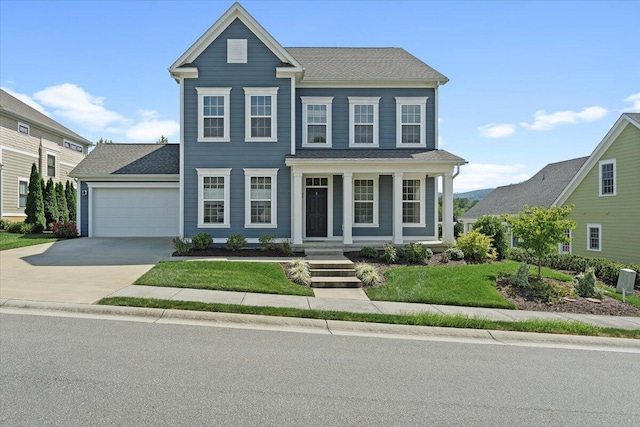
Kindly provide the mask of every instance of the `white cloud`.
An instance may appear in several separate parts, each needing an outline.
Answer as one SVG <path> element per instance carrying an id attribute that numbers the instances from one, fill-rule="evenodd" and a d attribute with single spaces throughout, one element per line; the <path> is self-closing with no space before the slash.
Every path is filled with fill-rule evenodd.
<path id="1" fill-rule="evenodd" d="M 518 183 L 527 180 L 530 176 L 523 172 L 527 167 L 521 164 L 511 165 L 485 164 L 480 164 L 472 163 L 467 165 L 461 166 L 460 173 L 454 180 L 454 192 L 463 192 L 486 188 L 493 188 L 500 186 Z"/>
<path id="2" fill-rule="evenodd" d="M 524 122 L 520 123 L 522 127 L 536 131 L 543 131 L 550 130 L 560 124 L 570 123 L 573 124 L 580 122 L 591 122 L 602 118 L 607 114 L 608 110 L 605 108 L 597 106 L 583 108 L 581 112 L 569 111 L 561 111 L 549 114 L 548 114 L 543 110 L 539 110 L 534 113 L 534 119 L 533 123 Z"/>
<path id="3" fill-rule="evenodd" d="M 132 142 L 155 142 L 163 135 L 171 141 L 171 137 L 175 136 L 179 131 L 179 123 L 172 120 L 159 120 L 159 112 L 152 110 L 140 110 L 139 113 L 142 117 L 142 120 L 129 128 L 125 132 L 125 136 Z"/>
<path id="4" fill-rule="evenodd" d="M 11 95 L 28 105 L 40 112 L 50 117 L 50 114 L 45 110 L 43 106 L 38 103 L 29 96 L 25 94 L 15 92 L 5 87 L 1 88 Z"/>
<path id="5" fill-rule="evenodd" d="M 47 107 L 54 109 L 53 114 L 69 119 L 72 122 L 82 126 L 92 131 L 98 131 L 103 130 L 109 126 L 117 125 L 124 126 L 130 124 L 130 121 L 120 114 L 109 110 L 103 106 L 105 98 L 93 96 L 80 87 L 74 84 L 67 83 L 48 87 L 34 94 L 35 99 Z"/>
<path id="6" fill-rule="evenodd" d="M 477 128 L 477 129 L 481 137 L 488 138 L 503 138 L 513 134 L 517 127 L 513 124 L 508 123 L 502 124 L 491 123 Z"/>
<path id="7" fill-rule="evenodd" d="M 640 112 L 640 92 L 635 94 L 634 94 L 624 99 L 624 102 L 627 102 L 632 103 L 632 106 L 624 109 L 624 112 Z"/>

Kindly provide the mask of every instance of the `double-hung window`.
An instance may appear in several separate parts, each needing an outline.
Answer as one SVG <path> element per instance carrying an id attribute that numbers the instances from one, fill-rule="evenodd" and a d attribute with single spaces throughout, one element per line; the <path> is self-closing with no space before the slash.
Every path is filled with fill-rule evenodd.
<path id="1" fill-rule="evenodd" d="M 224 169 L 220 168 L 212 169 L 197 168 L 196 170 L 198 175 L 198 227 L 207 228 L 230 228 L 230 222 L 229 203 L 230 195 L 230 175 L 231 169 Z"/>
<path id="2" fill-rule="evenodd" d="M 312 147 L 331 147 L 332 128 L 331 124 L 332 112 L 332 103 L 333 97 L 305 97 L 301 97 L 302 107 L 302 118 L 303 122 L 302 133 L 302 145 Z"/>
<path id="3" fill-rule="evenodd" d="M 403 202 L 402 209 L 402 221 L 404 226 L 425 226 L 425 206 L 424 202 L 425 194 L 425 185 L 424 180 L 420 178 L 414 179 L 403 179 L 402 192 L 403 190 L 402 197 Z"/>
<path id="4" fill-rule="evenodd" d="M 610 160 L 604 160 L 599 162 L 599 196 L 616 196 L 616 162 L 615 158 Z"/>
<path id="5" fill-rule="evenodd" d="M 28 190 L 28 186 L 29 182 L 28 181 L 23 179 L 19 179 L 18 184 L 18 208 L 22 208 L 26 207 L 27 202 Z"/>
<path id="6" fill-rule="evenodd" d="M 245 87 L 245 142 L 277 142 L 277 96 L 278 88 L 261 88 Z"/>
<path id="7" fill-rule="evenodd" d="M 427 97 L 396 97 L 396 144 L 399 148 L 401 146 L 422 147 L 426 146 L 426 107 Z"/>
<path id="8" fill-rule="evenodd" d="M 196 88 L 198 95 L 198 142 L 230 142 L 230 128 L 229 101 L 231 88 L 206 88 L 200 87 Z"/>
<path id="9" fill-rule="evenodd" d="M 245 177 L 245 228 L 277 228 L 277 177 L 278 169 L 244 169 Z"/>
<path id="10" fill-rule="evenodd" d="M 377 179 L 369 178 L 365 179 L 357 178 L 353 181 L 354 204 L 353 209 L 353 227 L 378 227 L 378 192 Z"/>
<path id="11" fill-rule="evenodd" d="M 350 117 L 349 138 L 349 145 L 353 147 L 378 147 L 379 143 L 379 119 L 378 114 L 380 97 L 348 97 L 349 101 L 349 113 Z"/>
<path id="12" fill-rule="evenodd" d="M 601 224 L 587 224 L 587 251 L 601 251 L 602 245 L 602 228 Z"/>
<path id="13" fill-rule="evenodd" d="M 47 176 L 51 177 L 55 177 L 56 175 L 56 156 L 52 154 L 47 154 L 46 158 L 47 160 Z"/>
<path id="14" fill-rule="evenodd" d="M 558 246 L 558 252 L 562 254 L 570 254 L 571 252 L 571 241 L 570 241 L 566 243 L 560 243 Z M 571 231 L 572 230 L 569 229 L 565 230 L 565 236 L 569 239 L 571 239 L 572 235 Z"/>

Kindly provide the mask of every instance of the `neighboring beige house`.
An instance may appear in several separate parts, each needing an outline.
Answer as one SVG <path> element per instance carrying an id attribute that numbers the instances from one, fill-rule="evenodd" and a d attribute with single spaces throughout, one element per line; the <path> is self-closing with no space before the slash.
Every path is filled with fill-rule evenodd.
<path id="1" fill-rule="evenodd" d="M 12 220 L 23 220 L 32 163 L 37 165 L 41 176 L 46 180 L 53 178 L 54 182 L 72 180 L 68 174 L 86 155 L 91 142 L 65 127 L 6 92 L 0 88 L 0 217 Z"/>

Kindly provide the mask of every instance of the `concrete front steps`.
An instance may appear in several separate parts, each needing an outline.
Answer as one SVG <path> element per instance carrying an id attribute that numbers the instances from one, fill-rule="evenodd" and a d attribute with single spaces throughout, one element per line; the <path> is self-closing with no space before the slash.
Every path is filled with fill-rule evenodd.
<path id="1" fill-rule="evenodd" d="M 309 255 L 306 259 L 310 266 L 311 280 L 311 287 L 316 288 L 355 288 L 362 287 L 362 283 L 355 275 L 354 263 L 340 255 Z"/>

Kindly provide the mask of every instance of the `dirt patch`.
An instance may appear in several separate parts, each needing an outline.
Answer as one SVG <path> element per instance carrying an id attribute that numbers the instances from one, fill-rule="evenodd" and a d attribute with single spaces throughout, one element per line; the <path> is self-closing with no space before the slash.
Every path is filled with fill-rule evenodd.
<path id="1" fill-rule="evenodd" d="M 212 247 L 205 250 L 198 250 L 191 248 L 187 254 L 179 255 L 175 252 L 171 255 L 174 256 L 207 257 L 214 257 L 212 256 L 221 257 L 287 257 L 302 258 L 305 256 L 303 252 L 294 252 L 293 255 L 287 255 L 278 250 L 264 250 L 260 248 L 250 249 L 242 249 L 235 251 L 228 250 L 227 248 L 218 248 Z"/>

